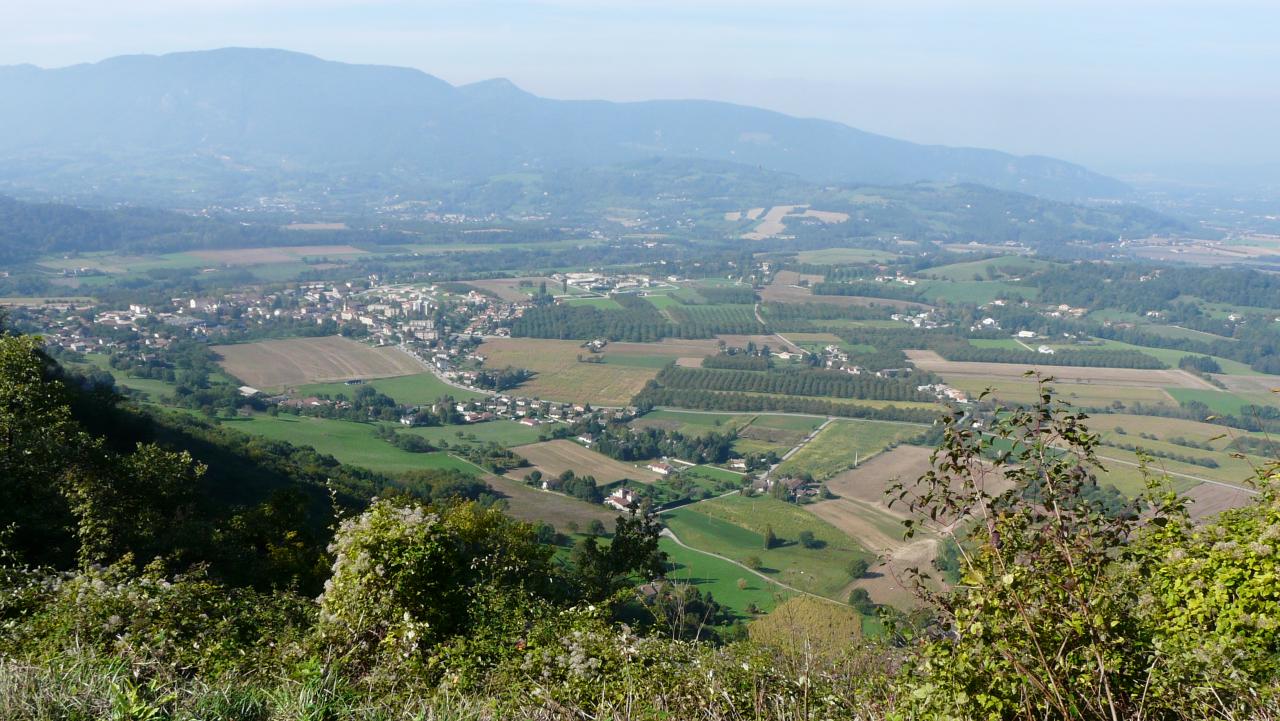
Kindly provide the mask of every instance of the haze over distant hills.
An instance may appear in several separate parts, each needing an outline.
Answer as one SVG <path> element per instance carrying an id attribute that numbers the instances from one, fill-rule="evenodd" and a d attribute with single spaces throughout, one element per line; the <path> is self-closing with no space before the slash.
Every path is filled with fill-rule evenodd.
<path id="1" fill-rule="evenodd" d="M 536 97 L 501 79 L 457 87 L 415 69 L 337 63 L 281 50 L 226 49 L 155 56 L 128 56 L 48 71 L 32 66 L 0 67 L 0 182 L 5 188 L 127 197 L 181 196 L 206 199 L 263 194 L 309 185 L 406 194 L 507 174 L 603 166 L 659 157 L 725 161 L 793 174 L 811 182 L 897 184 L 924 181 L 979 184 L 1059 199 L 1118 197 L 1126 194 L 1126 185 L 1065 161 L 978 149 L 920 145 L 864 132 L 835 122 L 798 118 L 754 108 L 696 99 L 625 103 L 555 100 Z"/>

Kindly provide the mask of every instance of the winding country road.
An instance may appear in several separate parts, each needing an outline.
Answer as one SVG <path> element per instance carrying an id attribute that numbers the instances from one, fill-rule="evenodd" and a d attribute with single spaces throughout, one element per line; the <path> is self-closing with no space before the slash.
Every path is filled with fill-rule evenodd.
<path id="1" fill-rule="evenodd" d="M 845 604 L 830 598 L 799 589 L 751 568 L 731 558 L 712 552 L 690 546 L 682 541 L 673 531 L 664 527 L 659 534 L 670 539 L 682 548 L 727 562 L 767 582 L 789 591 L 844 607 Z"/>

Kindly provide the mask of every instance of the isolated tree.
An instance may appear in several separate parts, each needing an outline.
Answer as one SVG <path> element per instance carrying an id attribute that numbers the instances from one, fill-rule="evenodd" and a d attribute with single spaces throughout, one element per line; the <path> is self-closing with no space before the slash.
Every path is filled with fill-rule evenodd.
<path id="1" fill-rule="evenodd" d="M 763 547 L 767 550 L 772 548 L 777 544 L 778 540 L 772 528 L 771 524 L 767 524 L 763 536 Z"/>
<path id="2" fill-rule="evenodd" d="M 860 558 L 856 558 L 848 565 L 848 572 L 851 578 L 858 579 L 866 575 L 870 567 L 868 562 L 864 559 Z"/>

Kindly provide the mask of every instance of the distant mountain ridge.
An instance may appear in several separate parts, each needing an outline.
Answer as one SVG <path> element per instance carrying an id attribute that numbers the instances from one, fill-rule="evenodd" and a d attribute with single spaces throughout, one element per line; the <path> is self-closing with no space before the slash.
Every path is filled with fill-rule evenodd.
<path id="1" fill-rule="evenodd" d="M 978 184 L 1059 199 L 1118 197 L 1126 194 L 1126 185 L 1065 161 L 979 149 L 921 145 L 868 133 L 834 122 L 793 117 L 761 109 L 703 100 L 661 100 L 625 103 L 544 99 L 501 79 L 456 86 L 414 69 L 338 63 L 287 51 L 231 48 L 155 56 L 122 56 L 95 63 L 48 70 L 28 65 L 0 67 L 0 180 L 10 187 L 140 187 L 213 189 L 214 194 L 246 184 L 255 192 L 302 183 L 361 184 L 393 192 L 514 172 L 600 166 L 657 157 L 721 160 L 793 174 L 811 181 L 895 184 L 923 181 Z"/>

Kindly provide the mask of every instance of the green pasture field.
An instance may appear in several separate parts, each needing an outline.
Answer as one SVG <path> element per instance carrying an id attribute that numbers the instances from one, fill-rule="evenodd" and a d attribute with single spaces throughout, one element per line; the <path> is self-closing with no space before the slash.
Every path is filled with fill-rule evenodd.
<path id="1" fill-rule="evenodd" d="M 249 418 L 230 419 L 222 421 L 227 427 L 247 433 L 303 446 L 309 446 L 323 453 L 332 455 L 343 463 L 392 474 L 424 469 L 454 469 L 479 475 L 487 475 L 484 470 L 466 461 L 443 452 L 411 453 L 400 449 L 374 435 L 374 425 L 337 420 L 292 416 L 284 413 L 276 417 L 263 414 L 257 414 Z"/>
<path id="2" fill-rule="evenodd" d="M 890 252 L 870 249 L 850 248 L 828 248 L 828 249 L 800 251 L 796 256 L 797 262 L 818 265 L 831 265 L 854 264 L 890 260 L 898 256 Z"/>
<path id="3" fill-rule="evenodd" d="M 1010 255 L 982 260 L 957 263 L 925 269 L 919 272 L 921 276 L 957 281 L 972 281 L 976 273 L 986 278 L 988 268 L 993 268 L 1002 275 L 1021 274 L 1025 268 L 1027 272 L 1051 267 L 1053 263 L 1023 256 Z"/>
<path id="4" fill-rule="evenodd" d="M 368 380 L 363 383 L 372 387 L 402 404 L 423 405 L 433 403 L 442 397 L 449 396 L 460 401 L 482 398 L 485 394 L 468 391 L 449 385 L 430 372 L 418 374 L 380 379 Z M 341 395 L 351 399 L 362 384 L 349 385 L 340 382 L 336 383 L 308 384 L 297 387 L 296 391 L 298 396 L 323 395 L 334 397 Z"/>
<path id="5" fill-rule="evenodd" d="M 798 416 L 771 414 L 762 414 L 756 416 L 751 425 L 774 429 L 810 432 L 820 426 L 825 419 L 818 416 Z"/>
<path id="6" fill-rule="evenodd" d="M 405 428 L 396 426 L 397 432 L 421 437 L 437 445 L 441 442 L 454 446 L 460 444 L 484 444 L 492 442 L 507 448 L 538 442 L 544 429 L 526 426 L 512 420 L 496 420 L 487 422 L 463 425 Z"/>
<path id="7" fill-rule="evenodd" d="M 704 594 L 711 593 L 718 603 L 732 610 L 735 615 L 744 620 L 750 618 L 746 608 L 753 605 L 762 612 L 771 611 L 775 606 L 778 598 L 795 594 L 721 559 L 680 546 L 668 538 L 661 538 L 658 547 L 667 554 L 668 560 L 672 565 L 666 576 L 672 581 L 695 584 Z M 738 585 L 740 579 L 746 582 L 741 590 Z"/>
<path id="8" fill-rule="evenodd" d="M 828 478 L 846 469 L 854 467 L 856 457 L 860 463 L 894 442 L 901 442 L 917 436 L 924 430 L 921 426 L 896 423 L 855 420 L 839 420 L 831 423 L 797 453 L 779 466 L 776 472 L 782 476 L 808 473 L 818 480 Z"/>
<path id="9" fill-rule="evenodd" d="M 1020 286 L 1002 281 L 972 281 L 921 280 L 917 286 L 929 301 L 938 302 L 984 304 L 1000 298 L 1008 298 L 1021 297 L 1031 299 L 1038 297 L 1038 288 L 1027 286 Z"/>
<path id="10" fill-rule="evenodd" d="M 1270 406 L 1274 407 L 1280 405 L 1280 399 L 1270 394 L 1242 394 L 1216 390 L 1170 388 L 1165 390 L 1181 404 L 1193 401 L 1204 403 L 1214 413 L 1233 415 L 1238 416 L 1242 415 L 1242 407 L 1248 405 Z"/>
<path id="11" fill-rule="evenodd" d="M 760 571 L 797 588 L 833 599 L 851 582 L 847 570 L 849 562 L 856 558 L 872 559 L 871 555 L 857 543 L 834 527 L 797 506 L 770 498 L 730 495 L 687 506 L 662 515 L 668 526 L 688 545 L 740 561 L 753 555 L 763 562 Z M 800 532 L 808 530 L 825 545 L 814 549 L 804 548 L 797 540 Z M 768 550 L 763 548 L 763 535 L 767 525 L 771 526 L 780 544 Z"/>
<path id="12" fill-rule="evenodd" d="M 708 465 L 701 465 L 684 469 L 681 474 L 687 476 L 699 476 L 720 483 L 730 483 L 737 484 L 741 482 L 743 475 L 714 466 Z"/>
<path id="13" fill-rule="evenodd" d="M 723 433 L 735 429 L 740 429 L 750 424 L 757 415 L 752 413 L 728 414 L 700 413 L 696 411 L 684 411 L 662 409 L 649 412 L 633 423 L 643 426 L 653 425 L 671 429 L 690 436 L 698 436 L 713 432 Z"/>
<path id="14" fill-rule="evenodd" d="M 610 297 L 579 297 L 564 300 L 567 305 L 578 306 L 588 306 L 603 310 L 622 310 L 622 306 L 614 299 Z"/>

